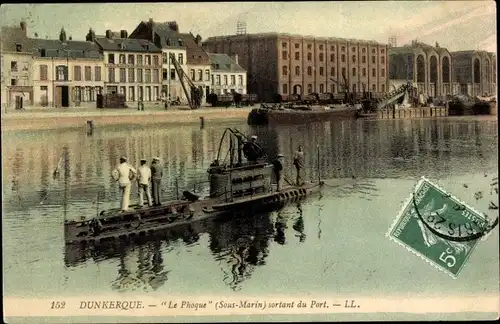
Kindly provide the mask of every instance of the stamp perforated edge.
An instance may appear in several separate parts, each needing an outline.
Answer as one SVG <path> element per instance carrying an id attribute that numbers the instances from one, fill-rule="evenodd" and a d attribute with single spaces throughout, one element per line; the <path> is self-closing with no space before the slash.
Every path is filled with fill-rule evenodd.
<path id="1" fill-rule="evenodd" d="M 390 235 L 395 228 L 403 214 L 406 209 L 406 206 L 412 201 L 413 197 L 413 193 L 417 191 L 424 183 L 424 182 L 428 182 L 434 186 L 441 191 L 447 194 L 451 198 L 459 202 L 482 218 L 487 221 L 485 214 L 478 211 L 474 208 L 455 196 L 444 189 L 435 181 L 433 181 L 426 177 L 422 176 L 415 186 L 413 186 L 408 198 L 404 201 L 385 236 L 389 238 L 392 241 L 403 247 L 407 250 L 416 255 L 440 271 L 445 273 L 454 279 L 458 279 L 458 274 L 462 271 L 463 265 L 459 270 L 455 276 L 453 273 L 447 271 L 425 256 L 419 252 L 401 242 Z M 480 242 L 484 242 L 491 234 L 492 231 L 490 231 L 479 240 L 474 245 L 469 254 L 469 257 Z M 464 265 L 468 259 L 468 258 L 464 261 Z"/>

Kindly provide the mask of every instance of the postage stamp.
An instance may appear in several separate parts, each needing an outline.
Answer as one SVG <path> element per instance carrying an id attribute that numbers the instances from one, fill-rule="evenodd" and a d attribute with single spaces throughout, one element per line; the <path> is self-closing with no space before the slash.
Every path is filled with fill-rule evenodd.
<path id="1" fill-rule="evenodd" d="M 486 215 L 477 211 L 472 207 L 455 197 L 427 178 L 422 177 L 404 204 L 387 234 L 391 239 L 402 245 L 439 269 L 456 279 L 481 239 L 485 239 L 493 227 L 498 224 L 498 217 L 494 222 L 490 221 Z"/>

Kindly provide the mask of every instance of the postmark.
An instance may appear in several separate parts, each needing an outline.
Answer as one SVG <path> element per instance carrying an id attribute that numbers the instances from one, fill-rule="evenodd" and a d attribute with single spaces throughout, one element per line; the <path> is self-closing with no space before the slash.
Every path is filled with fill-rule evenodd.
<path id="1" fill-rule="evenodd" d="M 386 236 L 403 246 L 434 266 L 456 279 L 481 239 L 485 239 L 488 235 L 498 224 L 498 216 L 494 221 L 484 214 L 477 211 L 473 208 L 444 190 L 439 186 L 423 176 L 402 207 Z"/>

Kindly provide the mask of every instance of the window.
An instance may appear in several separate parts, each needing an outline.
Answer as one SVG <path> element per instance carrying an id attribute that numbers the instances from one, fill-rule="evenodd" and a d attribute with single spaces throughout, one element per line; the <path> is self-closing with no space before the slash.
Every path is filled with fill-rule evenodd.
<path id="1" fill-rule="evenodd" d="M 345 46 L 342 46 L 341 49 L 342 52 L 345 52 Z"/>
<path id="2" fill-rule="evenodd" d="M 160 87 L 157 86 L 153 87 L 153 95 L 155 96 L 152 98 L 156 101 L 160 100 L 159 89 L 159 88 Z"/>
<path id="3" fill-rule="evenodd" d="M 300 46 L 300 44 L 299 43 L 295 43 L 295 47 L 297 50 Z"/>
<path id="4" fill-rule="evenodd" d="M 324 69 L 325 68 L 321 67 L 319 69 L 319 75 L 322 76 L 324 75 Z"/>
<path id="5" fill-rule="evenodd" d="M 312 53 L 309 52 L 307 55 L 307 60 L 310 61 L 312 60 Z"/>
<path id="6" fill-rule="evenodd" d="M 11 86 L 16 86 L 17 84 L 17 79 L 11 79 Z"/>
<path id="7" fill-rule="evenodd" d="M 158 66 L 159 64 L 159 56 L 157 55 L 153 55 L 153 65 Z"/>
<path id="8" fill-rule="evenodd" d="M 85 82 L 86 81 L 90 81 L 92 80 L 91 76 L 91 72 L 92 70 L 90 66 L 85 66 L 84 71 Z"/>
<path id="9" fill-rule="evenodd" d="M 160 82 L 159 77 L 159 71 L 158 69 L 154 69 L 153 72 L 153 83 L 158 83 Z"/>
<path id="10" fill-rule="evenodd" d="M 126 59 L 124 54 L 120 54 L 119 57 L 119 63 L 122 64 L 126 64 Z"/>
<path id="11" fill-rule="evenodd" d="M 352 52 L 356 52 L 356 48 L 354 47 L 352 47 L 351 50 Z"/>
<path id="12" fill-rule="evenodd" d="M 200 69 L 198 71 L 198 79 L 199 81 L 203 81 L 203 71 L 204 70 Z"/>
<path id="13" fill-rule="evenodd" d="M 335 76 L 336 75 L 335 71 L 336 73 L 335 68 L 336 67 L 331 67 L 331 76 Z"/>
<path id="14" fill-rule="evenodd" d="M 46 57 L 46 50 L 45 49 L 41 49 L 40 52 L 40 56 L 42 57 Z"/>
<path id="15" fill-rule="evenodd" d="M 145 88 L 146 95 L 145 101 L 151 101 L 151 88 L 150 86 L 146 86 Z"/>
<path id="16" fill-rule="evenodd" d="M 145 69 L 145 83 L 151 83 L 151 69 Z"/>
<path id="17" fill-rule="evenodd" d="M 381 87 L 381 91 L 384 92 L 385 92 L 385 84 L 382 84 Z"/>
<path id="18" fill-rule="evenodd" d="M 374 49 L 372 49 L 372 53 L 375 54 L 376 52 L 376 50 Z"/>
<path id="19" fill-rule="evenodd" d="M 300 53 L 299 52 L 295 52 L 295 60 L 299 60 L 300 58 Z"/>
<path id="20" fill-rule="evenodd" d="M 129 95 L 128 100 L 131 101 L 135 101 L 134 90 L 135 90 L 133 86 L 130 86 L 128 92 L 128 97 Z"/>
<path id="21" fill-rule="evenodd" d="M 335 61 L 335 54 L 330 54 L 330 61 L 333 62 Z"/>
<path id="22" fill-rule="evenodd" d="M 366 56 L 363 55 L 362 58 L 362 63 L 366 63 Z"/>
<path id="23" fill-rule="evenodd" d="M 295 68 L 295 75 L 298 75 L 296 76 L 300 75 L 300 68 L 301 67 L 297 66 Z"/>
<path id="24" fill-rule="evenodd" d="M 235 75 L 231 75 L 231 85 L 235 85 L 236 84 L 236 80 Z"/>
<path id="25" fill-rule="evenodd" d="M 16 43 L 16 52 L 22 52 L 22 44 Z"/>
<path id="26" fill-rule="evenodd" d="M 114 54 L 108 54 L 108 64 L 114 64 L 115 62 L 114 58 Z"/>
<path id="27" fill-rule="evenodd" d="M 208 70 L 205 70 L 205 81 L 210 81 L 210 70 L 206 69 Z"/>
<path id="28" fill-rule="evenodd" d="M 282 92 L 283 94 L 287 94 L 288 92 L 288 86 L 287 84 L 283 84 L 282 87 Z"/>
<path id="29" fill-rule="evenodd" d="M 44 81 L 48 80 L 48 66 L 46 65 L 41 65 L 40 68 L 40 80 Z"/>
<path id="30" fill-rule="evenodd" d="M 108 82 L 113 83 L 115 82 L 115 69 L 113 68 L 109 68 L 108 71 Z"/>
<path id="31" fill-rule="evenodd" d="M 214 75 L 211 75 L 211 84 L 214 85 Z"/>
<path id="32" fill-rule="evenodd" d="M 288 71 L 287 66 L 283 66 L 282 69 L 282 74 L 283 76 L 287 76 L 288 75 Z"/>
<path id="33" fill-rule="evenodd" d="M 384 54 L 385 53 L 385 49 L 381 49 L 381 54 Z"/>
<path id="34" fill-rule="evenodd" d="M 323 50 L 323 45 L 319 45 L 319 50 Z"/>
<path id="35" fill-rule="evenodd" d="M 385 58 L 383 55 L 381 58 L 381 63 L 384 64 L 385 64 Z"/>
<path id="36" fill-rule="evenodd" d="M 357 91 L 357 89 L 356 84 L 352 84 L 352 90 L 355 94 Z"/>
<path id="37" fill-rule="evenodd" d="M 307 89 L 308 87 L 308 94 L 312 93 L 313 90 L 312 85 L 313 84 L 308 84 Z"/>
<path id="38" fill-rule="evenodd" d="M 133 68 L 129 68 L 128 71 L 128 82 L 132 83 L 135 82 L 135 75 L 134 70 Z"/>
<path id="39" fill-rule="evenodd" d="M 312 74 L 312 68 L 313 67 L 309 66 L 307 68 L 307 73 L 310 77 Z"/>
<path id="40" fill-rule="evenodd" d="M 143 91 L 144 90 L 142 86 L 139 86 L 138 89 L 138 99 L 140 100 L 144 100 L 144 96 Z"/>
<path id="41" fill-rule="evenodd" d="M 352 62 L 355 63 L 356 61 L 356 56 L 354 55 L 352 55 Z"/>
<path id="42" fill-rule="evenodd" d="M 287 60 L 288 56 L 287 51 L 282 51 L 282 58 L 283 60 Z"/>
<path id="43" fill-rule="evenodd" d="M 319 91 L 320 93 L 324 93 L 324 84 L 320 84 L 319 87 Z"/>
<path id="44" fill-rule="evenodd" d="M 381 77 L 385 77 L 385 69 L 381 69 Z"/>
<path id="45" fill-rule="evenodd" d="M 124 95 L 126 94 L 126 87 L 124 86 L 120 86 L 119 89 L 119 94 Z"/>
<path id="46" fill-rule="evenodd" d="M 319 61 L 322 62 L 324 61 L 324 55 L 325 54 L 321 53 L 319 55 Z"/>
<path id="47" fill-rule="evenodd" d="M 227 85 L 228 83 L 228 76 L 226 75 L 222 76 L 224 77 L 224 83 L 222 84 Z"/>
<path id="48" fill-rule="evenodd" d="M 145 55 L 144 59 L 145 61 L 145 65 L 146 65 L 150 66 L 151 64 L 151 56 L 149 55 Z"/>
<path id="49" fill-rule="evenodd" d="M 101 68 L 100 66 L 96 66 L 94 69 L 94 80 L 97 81 L 101 81 Z"/>
<path id="50" fill-rule="evenodd" d="M 124 68 L 120 68 L 120 82 L 124 83 L 125 81 L 126 83 L 126 69 Z"/>
<path id="51" fill-rule="evenodd" d="M 137 82 L 139 83 L 143 83 L 143 70 L 141 69 L 137 69 Z"/>
<path id="52" fill-rule="evenodd" d="M 180 53 L 178 55 L 178 61 L 180 65 L 181 65 L 185 64 L 183 62 L 183 55 L 184 54 Z"/>
<path id="53" fill-rule="evenodd" d="M 352 68 L 352 76 L 356 76 L 356 68 Z"/>
<path id="54" fill-rule="evenodd" d="M 374 84 L 372 84 L 372 91 L 374 91 L 375 93 L 376 89 L 376 85 Z"/>
<path id="55" fill-rule="evenodd" d="M 376 62 L 376 57 L 374 56 L 372 56 L 372 63 L 375 64 Z"/>
<path id="56" fill-rule="evenodd" d="M 362 53 L 365 53 L 366 52 L 366 48 L 362 48 Z"/>
<path id="57" fill-rule="evenodd" d="M 363 68 L 362 71 L 362 76 L 365 77 L 366 77 L 366 68 Z"/>
<path id="58" fill-rule="evenodd" d="M 286 42 L 282 42 L 282 49 L 286 49 L 287 47 L 287 43 Z"/>
<path id="59" fill-rule="evenodd" d="M 240 75 L 238 77 L 238 83 L 239 85 L 243 85 L 243 77 L 244 76 Z"/>
<path id="60" fill-rule="evenodd" d="M 312 49 L 312 44 L 307 44 L 307 49 Z"/>
<path id="61" fill-rule="evenodd" d="M 82 79 L 81 71 L 81 67 L 79 66 L 74 66 L 74 80 L 77 81 L 81 81 Z"/>
<path id="62" fill-rule="evenodd" d="M 141 65 L 139 66 L 143 65 L 143 61 L 142 57 L 143 59 L 142 55 L 137 55 L 137 65 Z"/>
<path id="63" fill-rule="evenodd" d="M 195 71 L 196 70 L 192 69 L 190 71 L 190 76 L 191 80 L 195 80 Z"/>
<path id="64" fill-rule="evenodd" d="M 130 54 L 128 56 L 128 64 L 129 64 L 133 65 L 134 63 L 134 55 Z"/>
<path id="65" fill-rule="evenodd" d="M 216 75 L 216 85 L 221 85 L 221 76 L 220 75 Z"/>
<path id="66" fill-rule="evenodd" d="M 341 62 L 344 63 L 345 63 L 346 58 L 344 53 L 343 55 L 342 53 L 341 58 Z"/>
<path id="67" fill-rule="evenodd" d="M 17 72 L 18 70 L 18 66 L 16 61 L 11 61 L 11 71 L 13 72 Z"/>
<path id="68" fill-rule="evenodd" d="M 372 77 L 376 77 L 376 69 L 372 69 Z"/>

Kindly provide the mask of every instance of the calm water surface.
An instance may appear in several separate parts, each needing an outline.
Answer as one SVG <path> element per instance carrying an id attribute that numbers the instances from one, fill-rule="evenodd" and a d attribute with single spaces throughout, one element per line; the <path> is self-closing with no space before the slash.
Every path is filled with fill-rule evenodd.
<path id="1" fill-rule="evenodd" d="M 442 119 L 438 120 L 354 121 L 330 122 L 274 128 L 251 128 L 243 124 L 219 125 L 209 124 L 202 130 L 197 127 L 156 126 L 152 128 L 107 127 L 97 129 L 92 136 L 86 136 L 85 129 L 32 132 L 11 132 L 2 134 L 3 190 L 3 252 L 4 294 L 12 296 L 89 295 L 113 292 L 155 292 L 177 294 L 324 294 L 382 295 L 499 294 L 498 228 L 475 250 L 458 279 L 454 280 L 386 238 L 385 234 L 418 178 L 424 175 L 438 182 L 457 196 L 486 214 L 490 199 L 498 203 L 498 195 L 490 193 L 490 185 L 498 170 L 497 120 Z M 164 196 L 173 198 L 176 178 L 180 188 L 206 192 L 207 168 L 217 154 L 220 137 L 226 126 L 236 127 L 247 134 L 256 134 L 271 157 L 281 153 L 290 158 L 297 145 L 304 144 L 306 155 L 306 176 L 310 179 L 324 178 L 328 186 L 320 197 L 314 197 L 276 212 L 222 222 L 203 222 L 164 233 L 161 238 L 137 244 L 100 246 L 92 249 L 66 248 L 64 242 L 63 220 L 95 215 L 100 210 L 119 206 L 118 189 L 110 174 L 120 156 L 125 154 L 134 165 L 143 157 L 161 156 L 164 166 Z M 56 178 L 52 174 L 64 156 L 68 161 Z M 286 159 L 285 173 L 293 177 L 291 161 Z M 483 191 L 483 198 L 476 200 L 473 194 L 478 191 Z M 134 187 L 131 199 L 138 199 Z M 332 188 L 337 183 L 344 183 L 340 188 Z"/>

